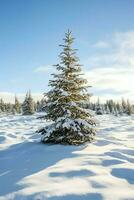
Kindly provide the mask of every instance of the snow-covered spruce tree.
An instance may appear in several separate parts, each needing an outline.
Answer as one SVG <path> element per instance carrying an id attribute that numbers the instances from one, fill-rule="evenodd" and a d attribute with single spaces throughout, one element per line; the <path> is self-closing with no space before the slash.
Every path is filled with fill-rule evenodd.
<path id="1" fill-rule="evenodd" d="M 126 113 L 127 109 L 127 104 L 125 100 L 124 99 L 123 97 L 122 100 L 122 105 L 123 113 Z"/>
<path id="2" fill-rule="evenodd" d="M 132 115 L 133 114 L 133 110 L 132 106 L 129 101 L 128 99 L 127 101 L 127 107 L 126 112 L 128 115 Z"/>
<path id="3" fill-rule="evenodd" d="M 110 114 L 109 106 L 106 104 L 105 106 L 105 110 L 106 114 Z"/>
<path id="4" fill-rule="evenodd" d="M 70 31 L 68 31 L 65 35 L 64 41 L 64 45 L 60 45 L 63 49 L 59 56 L 60 60 L 60 64 L 55 65 L 58 73 L 52 74 L 54 79 L 49 81 L 49 86 L 51 87 L 50 91 L 46 94 L 47 98 L 47 102 L 45 108 L 46 114 L 45 119 L 53 121 L 52 123 L 44 128 L 38 131 L 42 134 L 42 141 L 45 143 L 51 143 L 72 144 L 77 145 L 89 141 L 93 140 L 95 134 L 95 130 L 93 126 L 95 125 L 95 121 L 90 113 L 87 109 L 82 108 L 82 103 L 88 101 L 90 96 L 87 91 L 87 82 L 81 75 L 81 65 L 79 64 L 79 60 L 76 56 L 76 49 L 72 49 L 72 45 L 74 40 Z"/>
<path id="5" fill-rule="evenodd" d="M 34 103 L 33 99 L 31 95 L 31 94 L 30 90 L 29 92 L 27 92 L 25 99 L 22 105 L 23 116 L 24 115 L 30 115 L 34 114 Z"/>
<path id="6" fill-rule="evenodd" d="M 22 106 L 22 114 L 24 115 L 28 115 L 29 111 L 28 113 L 28 92 L 27 92 L 23 103 Z"/>
<path id="7" fill-rule="evenodd" d="M 102 115 L 103 113 L 100 103 L 100 101 L 98 97 L 96 108 L 96 114 L 98 115 Z"/>
<path id="8" fill-rule="evenodd" d="M 3 99 L 1 97 L 0 102 L 0 112 L 5 112 L 5 105 Z"/>
<path id="9" fill-rule="evenodd" d="M 118 101 L 116 104 L 116 108 L 119 115 L 122 115 L 123 110 L 122 112 L 122 106 Z"/>
<path id="10" fill-rule="evenodd" d="M 17 97 L 15 95 L 15 99 L 14 110 L 15 113 L 21 113 L 21 105 Z"/>

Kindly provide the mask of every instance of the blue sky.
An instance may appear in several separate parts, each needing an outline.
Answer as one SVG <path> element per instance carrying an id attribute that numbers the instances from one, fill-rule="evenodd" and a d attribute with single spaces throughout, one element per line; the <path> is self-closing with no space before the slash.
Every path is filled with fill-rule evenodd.
<path id="1" fill-rule="evenodd" d="M 97 95 L 109 97 L 118 96 L 124 96 L 129 97 L 133 96 L 131 89 L 127 90 L 127 86 L 123 91 L 123 87 L 116 88 L 116 86 L 122 85 L 123 80 L 121 74 L 129 74 L 128 79 L 134 70 L 132 59 L 134 52 L 134 48 L 130 46 L 134 41 L 134 1 L 132 0 L 24 0 L 20 1 L 16 0 L 1 0 L 0 3 L 0 95 L 8 93 L 18 93 L 23 94 L 29 89 L 31 89 L 33 93 L 41 93 L 48 89 L 47 84 L 53 69 L 50 65 L 55 64 L 59 61 L 57 57 L 61 50 L 58 45 L 62 43 L 62 39 L 66 30 L 71 29 L 76 39 L 75 43 L 75 47 L 79 49 L 78 54 L 82 64 L 84 64 L 83 70 L 85 71 L 87 77 L 93 86 L 92 91 Z M 121 82 L 116 85 L 113 82 L 113 87 L 109 85 L 109 79 L 115 81 L 108 76 L 113 73 L 119 76 Z M 129 47 L 129 52 L 124 50 Z M 96 82 L 92 79 L 96 77 L 97 78 Z M 128 71 L 123 71 L 128 68 Z M 98 78 L 98 72 L 100 75 Z"/>

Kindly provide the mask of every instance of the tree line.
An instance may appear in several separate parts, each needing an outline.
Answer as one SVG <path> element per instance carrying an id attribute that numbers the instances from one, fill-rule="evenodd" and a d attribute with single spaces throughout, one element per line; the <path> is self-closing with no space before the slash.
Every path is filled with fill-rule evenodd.
<path id="1" fill-rule="evenodd" d="M 1 97 L 0 102 L 0 114 L 11 114 L 15 115 L 18 114 L 27 115 L 31 115 L 35 113 L 36 112 L 41 112 L 43 111 L 44 103 L 45 105 L 45 100 L 43 99 L 36 101 L 35 102 L 32 96 L 30 91 L 29 90 L 26 94 L 24 101 L 22 103 L 18 100 L 17 96 L 15 96 L 14 101 L 14 103 L 8 103 L 4 102 L 4 101 Z"/>
<path id="2" fill-rule="evenodd" d="M 131 103 L 130 103 L 129 99 L 125 100 L 124 98 L 120 99 L 122 100 L 117 102 L 111 99 L 106 101 L 105 103 L 101 103 L 99 97 L 97 101 L 98 102 L 90 102 L 85 104 L 84 107 L 88 109 L 93 110 L 97 115 L 110 114 L 117 116 L 120 116 L 124 114 L 129 115 L 130 115 L 134 114 L 134 105 Z"/>
<path id="3" fill-rule="evenodd" d="M 36 112 L 45 112 L 47 102 L 44 98 L 40 100 L 36 101 L 34 101 L 33 96 L 32 98 L 31 92 L 27 92 L 24 100 L 23 103 L 20 103 L 20 102 L 17 97 L 18 96 L 15 96 L 14 103 L 5 103 L 3 99 L 1 97 L 0 102 L 0 113 L 10 114 L 16 115 L 14 114 L 30 115 L 34 114 Z M 111 99 L 112 100 L 108 100 L 104 103 L 101 103 L 99 98 L 98 98 L 97 102 L 89 102 L 82 105 L 83 108 L 89 109 L 95 112 L 95 114 L 100 115 L 107 114 L 111 114 L 117 116 L 124 115 L 122 114 L 130 115 L 134 114 L 134 105 L 131 103 L 130 103 L 129 99 L 125 100 L 124 98 L 119 102 L 117 102 Z"/>

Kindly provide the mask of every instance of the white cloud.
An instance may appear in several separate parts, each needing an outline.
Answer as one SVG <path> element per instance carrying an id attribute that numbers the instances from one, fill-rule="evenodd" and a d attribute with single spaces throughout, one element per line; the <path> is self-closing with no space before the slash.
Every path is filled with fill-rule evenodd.
<path id="1" fill-rule="evenodd" d="M 44 66 L 40 66 L 34 69 L 34 73 L 46 72 L 52 69 L 52 65 L 46 65 Z"/>
<path id="2" fill-rule="evenodd" d="M 100 91 L 99 96 L 102 90 L 102 92 L 101 96 L 105 97 L 109 96 L 110 99 L 110 91 L 111 93 L 111 98 L 117 99 L 117 97 L 120 98 L 123 96 L 132 100 L 134 100 L 134 31 L 130 31 L 132 32 L 120 33 L 115 33 L 109 43 L 111 43 L 111 47 L 108 51 L 101 53 L 100 52 L 93 56 L 89 57 L 85 64 L 89 64 L 91 66 L 90 70 L 87 69 L 85 73 L 86 78 L 88 79 L 90 84 L 93 86 L 94 90 Z"/>
<path id="3" fill-rule="evenodd" d="M 108 48 L 110 47 L 110 44 L 108 42 L 104 41 L 98 41 L 97 43 L 93 44 L 93 47 L 96 48 L 103 48 L 101 49 L 105 48 L 103 49 Z"/>
<path id="4" fill-rule="evenodd" d="M 86 77 L 93 86 L 94 88 L 104 90 L 111 90 L 119 93 L 123 93 L 124 91 L 124 94 L 129 93 L 133 93 L 134 83 L 134 70 L 127 70 L 115 68 L 100 68 L 89 71 L 86 71 L 85 74 Z"/>

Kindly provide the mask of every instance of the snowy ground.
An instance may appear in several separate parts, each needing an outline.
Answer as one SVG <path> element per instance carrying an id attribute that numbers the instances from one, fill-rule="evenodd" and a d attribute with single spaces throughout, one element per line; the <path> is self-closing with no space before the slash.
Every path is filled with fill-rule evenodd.
<path id="1" fill-rule="evenodd" d="M 73 146 L 51 145 L 45 145 L 39 142 L 40 137 L 33 132 L 43 125 L 44 121 L 35 118 L 36 116 L 29 117 L 19 116 L 10 116 L 8 117 L 0 117 L 0 200 L 130 200 L 134 199 L 134 117 L 123 117 L 101 116 L 98 118 L 101 122 L 96 139 L 92 144 L 83 145 L 78 147 Z"/>

